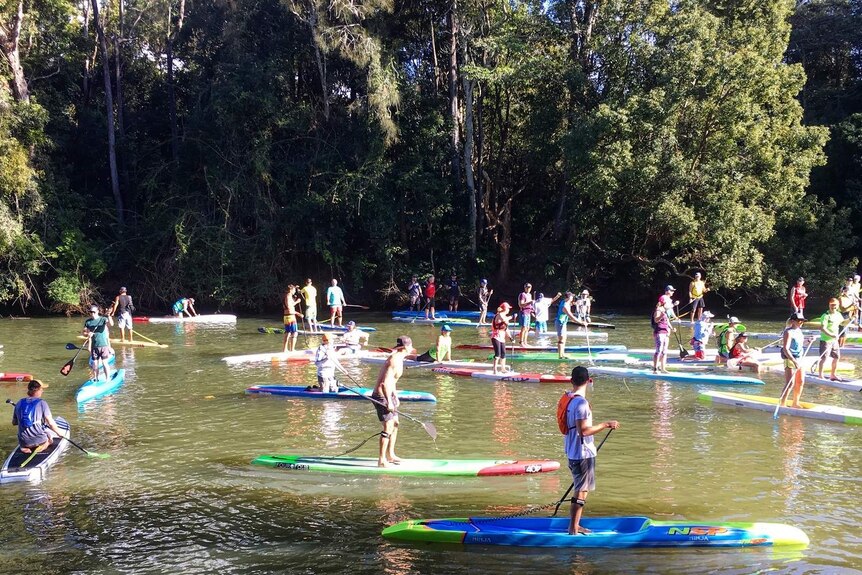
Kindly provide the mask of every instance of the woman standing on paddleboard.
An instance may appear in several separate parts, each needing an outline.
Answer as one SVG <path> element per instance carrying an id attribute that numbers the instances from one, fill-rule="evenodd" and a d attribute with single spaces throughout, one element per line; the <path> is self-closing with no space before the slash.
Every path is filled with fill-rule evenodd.
<path id="1" fill-rule="evenodd" d="M 497 309 L 497 312 L 492 321 L 491 339 L 494 352 L 493 369 L 493 373 L 496 374 L 505 371 L 506 353 L 506 338 L 510 336 L 508 331 L 510 319 L 508 314 L 511 307 L 507 302 L 503 302 Z"/>
<path id="2" fill-rule="evenodd" d="M 805 302 L 808 296 L 804 283 L 805 281 L 803 277 L 799 277 L 796 281 L 795 285 L 791 287 L 789 294 L 789 298 L 793 313 L 801 315 L 804 315 Z"/>

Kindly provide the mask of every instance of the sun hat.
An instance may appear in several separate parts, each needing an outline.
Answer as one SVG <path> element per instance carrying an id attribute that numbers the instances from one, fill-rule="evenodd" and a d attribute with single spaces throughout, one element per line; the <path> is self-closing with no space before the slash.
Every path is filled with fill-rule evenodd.
<path id="1" fill-rule="evenodd" d="M 667 286 L 666 284 L 664 291 L 676 291 L 676 288 L 673 286 L 669 284 Z"/>
<path id="2" fill-rule="evenodd" d="M 740 321 L 737 317 L 733 316 L 732 316 L 728 319 L 728 323 L 732 324 L 736 324 L 740 323 Z"/>
<path id="3" fill-rule="evenodd" d="M 804 317 L 802 313 L 797 312 L 792 314 L 791 315 L 788 320 L 789 321 L 808 321 Z"/>
<path id="4" fill-rule="evenodd" d="M 451 326 L 450 326 L 447 324 L 443 324 L 441 327 L 441 331 L 446 332 L 451 332 L 452 330 Z"/>

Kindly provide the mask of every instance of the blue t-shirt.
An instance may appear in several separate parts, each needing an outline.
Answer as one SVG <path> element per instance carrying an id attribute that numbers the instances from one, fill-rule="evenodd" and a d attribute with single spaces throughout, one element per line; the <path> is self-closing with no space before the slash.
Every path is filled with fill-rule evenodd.
<path id="1" fill-rule="evenodd" d="M 586 420 L 587 425 L 592 425 L 592 415 L 589 403 L 583 396 L 575 395 L 568 405 L 567 414 L 567 424 L 569 431 L 565 437 L 565 451 L 568 459 L 577 460 L 592 458 L 596 457 L 596 451 L 592 436 L 585 437 L 581 437 L 578 425 L 578 420 Z"/>
<path id="2" fill-rule="evenodd" d="M 699 320 L 694 324 L 693 331 L 693 339 L 702 343 L 706 344 L 710 335 L 711 330 L 712 326 L 708 321 L 704 320 Z"/>

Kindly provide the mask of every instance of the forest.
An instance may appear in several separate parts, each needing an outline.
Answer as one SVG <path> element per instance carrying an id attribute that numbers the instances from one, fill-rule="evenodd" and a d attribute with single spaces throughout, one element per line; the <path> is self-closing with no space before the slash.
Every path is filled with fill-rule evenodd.
<path id="1" fill-rule="evenodd" d="M 856 267 L 862 221 L 862 0 L 546 0 L 2 0 L 0 15 L 0 304 L 19 313 L 72 312 L 127 285 L 139 306 L 161 308 L 181 295 L 195 296 L 205 307 L 253 311 L 276 308 L 285 285 L 313 277 L 319 286 L 337 277 L 351 302 L 396 306 L 412 274 L 458 275 L 466 286 L 485 276 L 502 289 L 528 281 L 550 290 L 586 287 L 604 293 L 604 301 L 638 301 L 669 281 L 684 284 L 700 269 L 715 292 L 733 300 L 781 297 L 796 276 L 805 276 L 813 292 L 833 292 Z"/>

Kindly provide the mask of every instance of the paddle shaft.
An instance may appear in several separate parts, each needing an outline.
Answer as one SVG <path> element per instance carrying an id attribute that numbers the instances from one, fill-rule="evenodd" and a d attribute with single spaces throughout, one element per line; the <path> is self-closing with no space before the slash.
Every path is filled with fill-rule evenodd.
<path id="1" fill-rule="evenodd" d="M 572 482 L 568 489 L 560 499 L 556 502 L 556 506 L 554 512 L 552 516 L 556 516 L 560 506 L 565 500 L 574 487 L 574 482 Z M 597 447 L 596 450 L 596 454 L 599 451 L 609 437 L 614 428 L 610 428 L 608 432 Z"/>
<path id="2" fill-rule="evenodd" d="M 139 337 L 149 342 L 158 345 L 162 345 L 156 341 L 151 339 L 137 331 L 138 330 L 131 329 L 132 332 Z"/>
<path id="3" fill-rule="evenodd" d="M 91 333 L 87 338 L 87 340 L 84 345 L 79 348 L 73 358 L 67 362 L 61 367 L 60 371 L 61 375 L 66 376 L 70 373 L 79 354 L 91 340 L 93 333 Z"/>
<path id="4" fill-rule="evenodd" d="M 391 411 L 417 423 L 422 426 L 425 431 L 431 436 L 432 440 L 436 440 L 437 433 L 435 427 L 431 424 L 423 422 L 405 413 L 392 409 Z M 389 409 L 387 405 L 372 397 L 363 394 L 349 386 L 341 384 L 344 387 L 354 393 L 382 407 Z M 355 385 L 360 386 L 360 383 L 347 372 L 336 358 L 328 355 L 326 356 L 331 359 L 343 374 L 347 376 Z"/>

